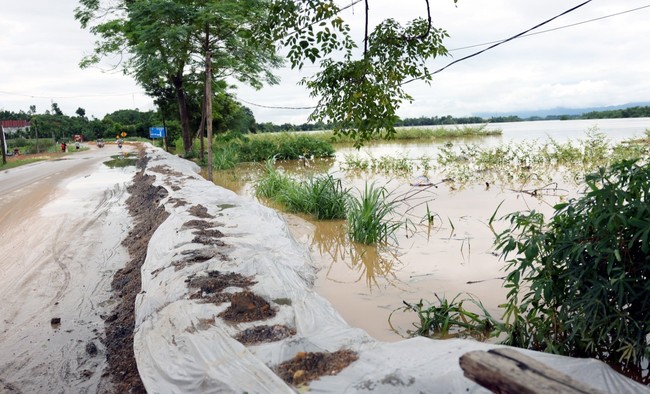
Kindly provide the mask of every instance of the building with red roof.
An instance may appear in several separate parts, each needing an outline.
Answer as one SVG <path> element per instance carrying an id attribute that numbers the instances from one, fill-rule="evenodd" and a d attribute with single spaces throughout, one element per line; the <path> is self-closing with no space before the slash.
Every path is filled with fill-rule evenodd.
<path id="1" fill-rule="evenodd" d="M 0 120 L 0 124 L 4 130 L 5 134 L 10 134 L 20 130 L 30 129 L 31 125 L 29 121 L 23 120 Z"/>

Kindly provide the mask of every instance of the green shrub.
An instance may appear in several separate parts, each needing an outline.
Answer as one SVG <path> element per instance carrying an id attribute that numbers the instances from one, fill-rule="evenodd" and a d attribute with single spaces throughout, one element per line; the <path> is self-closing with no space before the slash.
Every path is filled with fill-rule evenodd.
<path id="1" fill-rule="evenodd" d="M 258 162 L 267 160 L 273 158 L 278 152 L 277 146 L 272 141 L 263 139 L 249 139 L 245 140 L 239 140 L 234 143 L 234 145 L 239 151 L 240 160 L 243 162 Z"/>
<path id="2" fill-rule="evenodd" d="M 573 356 L 599 358 L 626 371 L 641 371 L 642 362 L 650 356 L 650 348 L 647 337 L 650 327 L 650 209 L 648 198 L 650 191 L 650 166 L 633 161 L 623 161 L 586 177 L 587 190 L 584 196 L 556 206 L 554 214 L 547 223 L 540 212 L 518 213 L 508 215 L 511 227 L 497 236 L 497 246 L 504 258 L 515 255 L 506 262 L 507 275 L 505 285 L 509 289 L 504 317 L 509 325 L 507 344 Z"/>

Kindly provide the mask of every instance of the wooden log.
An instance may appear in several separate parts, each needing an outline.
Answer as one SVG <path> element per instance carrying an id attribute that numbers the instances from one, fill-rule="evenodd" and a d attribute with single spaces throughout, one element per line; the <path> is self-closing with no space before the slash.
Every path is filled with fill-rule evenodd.
<path id="1" fill-rule="evenodd" d="M 504 394 L 523 394 L 560 393 L 564 394 L 585 393 L 604 393 L 579 381 L 511 348 L 496 348 L 488 351 L 471 351 L 460 357 L 460 365 L 466 377 L 495 393 Z"/>

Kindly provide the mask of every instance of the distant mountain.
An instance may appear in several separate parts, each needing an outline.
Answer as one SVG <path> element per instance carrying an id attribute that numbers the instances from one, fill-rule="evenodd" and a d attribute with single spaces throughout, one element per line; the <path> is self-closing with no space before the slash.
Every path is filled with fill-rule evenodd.
<path id="1" fill-rule="evenodd" d="M 620 105 L 600 107 L 576 108 L 570 108 L 558 107 L 544 110 L 505 112 L 485 112 L 475 113 L 472 115 L 486 118 L 504 116 L 517 116 L 523 119 L 534 117 L 539 117 L 543 118 L 547 116 L 558 115 L 579 115 L 594 111 L 601 111 L 616 110 L 640 106 L 650 106 L 650 102 L 639 102 L 635 103 L 629 103 Z"/>

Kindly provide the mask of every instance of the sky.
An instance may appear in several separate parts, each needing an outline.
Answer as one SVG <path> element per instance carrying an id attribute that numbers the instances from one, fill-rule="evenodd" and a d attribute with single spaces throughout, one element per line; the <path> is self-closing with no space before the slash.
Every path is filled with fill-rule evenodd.
<path id="1" fill-rule="evenodd" d="M 582 108 L 650 101 L 650 4 L 650 0 L 594 0 L 536 30 L 541 33 L 511 41 L 472 58 L 458 63 L 435 75 L 431 84 L 412 82 L 406 89 L 414 98 L 414 103 L 404 103 L 397 113 L 402 117 L 465 116 L 488 112 L 513 113 L 518 111 L 541 110 L 561 107 Z M 78 65 L 83 56 L 91 53 L 95 37 L 74 21 L 73 10 L 79 3 L 75 0 L 22 0 L 3 3 L 0 15 L 0 110 L 27 111 L 34 104 L 38 113 L 43 113 L 57 103 L 65 115 L 73 115 L 81 106 L 89 117 L 103 118 L 105 114 L 121 109 L 155 110 L 152 101 L 132 79 L 106 61 L 98 67 L 81 70 Z M 488 46 L 483 44 L 511 37 L 586 1 L 584 0 L 459 0 L 455 6 L 452 0 L 430 0 L 433 25 L 446 30 L 450 37 L 443 42 L 451 55 L 429 61 L 430 69 L 435 70 Z M 302 70 L 278 69 L 281 84 L 257 90 L 241 85 L 233 93 L 253 111 L 258 122 L 291 123 L 307 123 L 310 111 L 266 108 L 260 106 L 298 107 L 313 106 L 317 101 L 297 82 L 317 72 L 317 65 L 307 65 Z M 426 3 L 422 0 L 370 0 L 370 24 L 374 25 L 389 17 L 402 23 L 419 16 L 426 16 Z M 351 26 L 354 40 L 362 46 L 364 9 L 362 1 L 340 14 Z M 349 5 L 353 0 L 337 0 L 340 6 Z"/>

